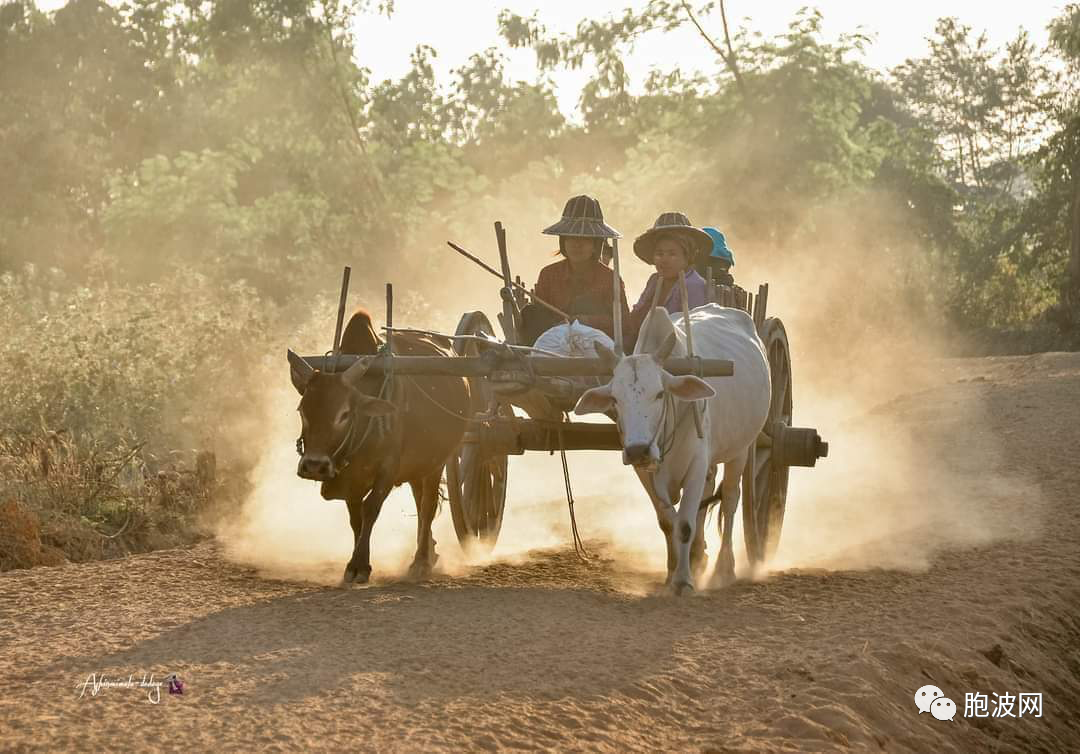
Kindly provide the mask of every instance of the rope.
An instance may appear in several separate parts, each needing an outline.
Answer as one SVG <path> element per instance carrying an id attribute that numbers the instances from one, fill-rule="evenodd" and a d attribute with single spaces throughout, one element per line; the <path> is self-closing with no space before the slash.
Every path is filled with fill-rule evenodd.
<path id="1" fill-rule="evenodd" d="M 558 431 L 558 437 L 565 489 L 571 525 L 572 537 L 576 556 L 583 562 L 588 563 L 593 557 L 586 549 L 580 535 L 576 519 L 574 500 L 563 438 L 563 432 L 561 427 Z"/>
<path id="2" fill-rule="evenodd" d="M 665 417 L 665 423 L 669 405 L 673 409 L 677 416 L 674 427 L 670 435 L 667 436 L 659 446 L 661 463 L 674 445 L 679 429 L 682 425 L 687 415 L 688 411 L 683 411 L 680 416 L 674 396 L 667 395 L 664 409 Z M 695 405 L 687 406 L 688 410 L 696 415 Z"/>
<path id="3" fill-rule="evenodd" d="M 410 382 L 417 391 L 440 410 L 449 415 L 461 421 L 472 424 L 480 424 L 484 422 L 458 413 L 447 407 L 432 396 L 426 391 L 411 377 L 406 377 L 405 379 Z"/>

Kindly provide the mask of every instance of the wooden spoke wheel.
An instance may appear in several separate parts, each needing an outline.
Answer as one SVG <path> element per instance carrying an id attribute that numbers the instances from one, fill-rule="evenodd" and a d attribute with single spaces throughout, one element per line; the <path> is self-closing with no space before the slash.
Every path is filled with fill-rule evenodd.
<path id="1" fill-rule="evenodd" d="M 751 564 L 756 565 L 772 558 L 778 546 L 785 512 L 789 470 L 789 466 L 774 461 L 771 444 L 762 438 L 752 448 L 742 477 L 742 502 L 744 541 Z M 769 415 L 765 428 L 767 436 L 779 422 L 790 427 L 792 422 L 792 380 L 789 344 L 783 324 L 778 318 L 769 318 L 764 321 L 760 334 L 768 357 L 772 387 Z"/>
<path id="2" fill-rule="evenodd" d="M 449 501 L 453 523 L 460 545 L 465 552 L 486 554 L 494 547 L 501 529 L 506 499 L 508 456 L 488 453 L 476 439 L 478 426 L 470 424 L 466 431 L 469 435 L 448 461 L 446 467 L 446 478 Z M 512 416 L 512 408 L 498 404 L 486 378 L 469 378 L 472 416 L 476 420 L 486 416 Z M 482 312 L 470 312 L 463 315 L 455 332 L 456 335 L 495 335 L 491 324 Z M 480 354 L 478 344 L 475 340 L 462 339 L 453 341 L 454 352 L 460 356 Z"/>

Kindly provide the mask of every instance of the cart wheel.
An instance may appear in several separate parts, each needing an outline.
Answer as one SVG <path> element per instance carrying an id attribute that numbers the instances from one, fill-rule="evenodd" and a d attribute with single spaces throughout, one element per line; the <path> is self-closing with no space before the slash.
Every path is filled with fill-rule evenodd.
<path id="1" fill-rule="evenodd" d="M 756 444 L 752 447 L 742 479 L 743 527 L 745 544 L 749 560 L 755 566 L 773 557 L 778 546 L 785 512 L 789 470 L 788 466 L 773 462 L 772 449 L 766 444 Z M 765 429 L 768 433 L 777 421 L 791 427 L 792 417 L 792 385 L 790 351 L 785 329 L 779 318 L 767 318 L 761 329 L 761 336 L 769 360 L 772 388 L 770 408 Z"/>
<path id="2" fill-rule="evenodd" d="M 459 542 L 465 552 L 485 554 L 494 547 L 501 527 L 505 505 L 508 463 L 507 455 L 486 455 L 479 443 L 465 441 L 446 463 L 446 479 L 452 519 Z M 472 414 L 474 418 L 485 415 L 512 416 L 512 408 L 498 404 L 485 378 L 469 378 Z M 482 312 L 469 312 L 462 316 L 454 335 L 494 334 L 491 324 Z M 474 340 L 454 340 L 453 349 L 458 356 L 477 355 L 479 350 Z"/>

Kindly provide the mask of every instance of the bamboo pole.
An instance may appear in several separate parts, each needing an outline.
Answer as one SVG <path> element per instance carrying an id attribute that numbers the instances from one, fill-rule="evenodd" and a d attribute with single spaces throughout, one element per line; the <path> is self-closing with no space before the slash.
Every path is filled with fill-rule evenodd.
<path id="1" fill-rule="evenodd" d="M 534 302 L 543 306 L 557 315 L 567 322 L 571 322 L 569 315 L 535 295 L 535 294 L 517 281 L 511 284 L 523 293 L 529 296 Z M 487 264 L 477 257 L 453 242 L 447 241 L 448 246 L 496 277 L 502 279 L 502 274 Z"/>

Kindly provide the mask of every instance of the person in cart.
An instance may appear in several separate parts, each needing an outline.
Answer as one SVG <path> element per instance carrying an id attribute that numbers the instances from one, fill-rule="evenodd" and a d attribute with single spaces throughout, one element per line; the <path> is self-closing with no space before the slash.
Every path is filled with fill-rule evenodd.
<path id="1" fill-rule="evenodd" d="M 719 285 L 734 286 L 734 280 L 730 270 L 735 264 L 733 253 L 727 243 L 725 234 L 714 227 L 705 226 L 701 229 L 712 238 L 712 248 L 710 254 L 699 257 L 695 265 L 696 269 L 703 278 L 707 276 L 707 268 L 712 268 L 713 281 Z"/>
<path id="2" fill-rule="evenodd" d="M 625 348 L 630 352 L 645 318 L 654 305 L 663 307 L 672 315 L 681 313 L 684 307 L 681 279 L 685 281 L 688 310 L 706 304 L 706 282 L 693 266 L 695 259 L 710 253 L 714 246 L 712 237 L 703 230 L 692 225 L 688 217 L 682 212 L 665 212 L 658 217 L 653 226 L 634 241 L 634 252 L 638 257 L 655 268 L 631 313 L 626 327 Z"/>
<path id="3" fill-rule="evenodd" d="M 605 223 L 599 201 L 586 195 L 572 197 L 567 203 L 560 220 L 544 229 L 541 233 L 559 237 L 559 250 L 555 253 L 563 259 L 546 266 L 540 272 L 534 291 L 537 297 L 583 324 L 600 330 L 614 338 L 613 304 L 615 295 L 612 269 L 601 260 L 611 239 L 620 238 L 619 232 Z M 533 343 L 544 331 L 562 322 L 559 316 L 541 304 L 534 302 L 522 308 L 522 322 L 529 344 Z M 629 313 L 625 291 L 620 279 L 620 302 L 625 323 Z"/>
<path id="4" fill-rule="evenodd" d="M 729 300 L 728 304 L 743 308 L 746 304 L 746 291 L 736 284 L 730 270 L 735 264 L 733 252 L 728 245 L 725 235 L 715 227 L 703 227 L 702 229 L 713 239 L 713 246 L 710 254 L 701 258 L 696 266 L 700 274 L 706 278 L 708 274 L 708 267 L 712 268 L 713 283 L 717 286 L 725 286 L 730 288 L 733 298 Z M 724 296 L 717 290 L 717 300 L 723 304 Z"/>

